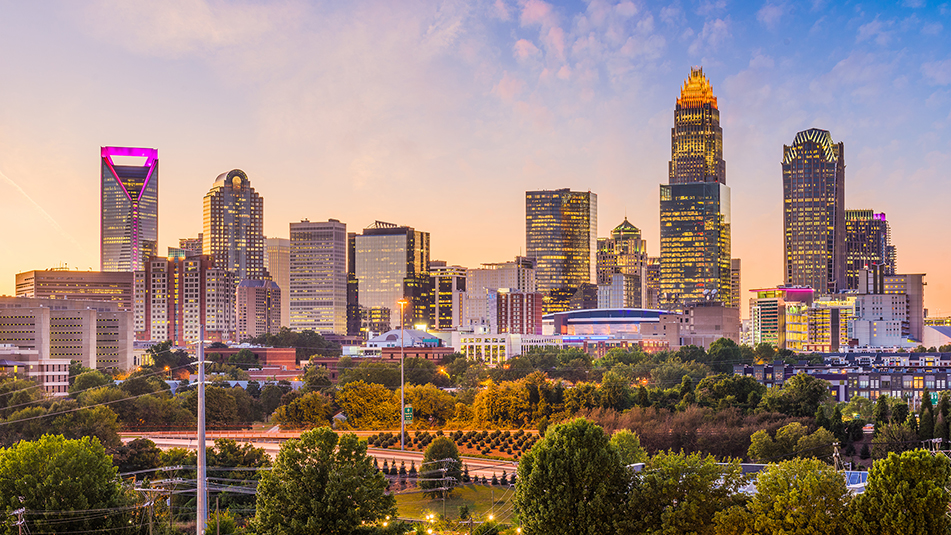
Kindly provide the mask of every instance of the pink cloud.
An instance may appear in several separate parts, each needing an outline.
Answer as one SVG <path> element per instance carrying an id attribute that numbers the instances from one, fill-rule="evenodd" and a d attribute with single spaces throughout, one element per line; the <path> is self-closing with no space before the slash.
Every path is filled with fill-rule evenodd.
<path id="1" fill-rule="evenodd" d="M 522 26 L 529 26 L 539 24 L 546 26 L 554 24 L 554 16 L 551 5 L 541 0 L 528 0 L 524 3 L 520 21 Z"/>
<path id="2" fill-rule="evenodd" d="M 525 84 L 522 80 L 511 74 L 507 71 L 505 71 L 502 78 L 494 88 L 493 87 L 492 93 L 498 96 L 502 101 L 509 102 L 514 101 L 515 97 L 524 90 Z"/>
<path id="3" fill-rule="evenodd" d="M 539 53 L 539 49 L 531 42 L 525 39 L 519 39 L 514 46 L 514 53 L 516 58 L 520 60 L 526 59 Z"/>
<path id="4" fill-rule="evenodd" d="M 496 17 L 502 20 L 507 21 L 511 19 L 511 15 L 508 8 L 503 0 L 496 0 L 493 6 L 493 10 Z"/>
<path id="5" fill-rule="evenodd" d="M 563 29 L 557 26 L 550 28 L 546 40 L 546 42 L 551 50 L 555 52 L 559 59 L 564 60 L 565 58 L 565 33 Z"/>

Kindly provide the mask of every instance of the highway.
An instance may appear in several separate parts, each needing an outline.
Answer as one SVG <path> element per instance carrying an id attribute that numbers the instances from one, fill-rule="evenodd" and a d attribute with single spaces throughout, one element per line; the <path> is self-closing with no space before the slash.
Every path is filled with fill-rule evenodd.
<path id="1" fill-rule="evenodd" d="M 468 468 L 471 477 L 485 477 L 490 480 L 494 475 L 500 478 L 504 470 L 509 476 L 517 472 L 518 461 L 485 459 L 463 456 L 462 461 Z M 382 468 L 384 460 L 389 463 L 405 461 L 408 470 L 414 460 L 419 471 L 423 456 L 421 452 L 413 451 L 403 451 L 391 449 L 368 448 L 368 454 L 376 458 Z M 142 436 L 151 440 L 161 449 L 165 450 L 176 447 L 192 450 L 196 449 L 197 441 L 196 437 L 176 436 L 172 437 L 160 436 L 146 436 L 142 434 L 123 436 L 123 442 Z M 250 437 L 245 438 L 233 437 L 237 442 L 248 443 L 255 447 L 262 449 L 274 459 L 278 452 L 282 441 L 294 437 L 288 436 L 274 437 L 278 442 L 265 440 L 266 433 L 259 433 L 255 439 Z M 206 442 L 207 447 L 214 447 L 214 438 L 208 438 Z"/>

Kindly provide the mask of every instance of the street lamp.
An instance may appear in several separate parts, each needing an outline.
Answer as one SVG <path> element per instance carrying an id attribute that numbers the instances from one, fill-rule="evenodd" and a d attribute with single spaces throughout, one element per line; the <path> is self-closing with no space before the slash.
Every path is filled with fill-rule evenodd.
<path id="1" fill-rule="evenodd" d="M 401 348 L 400 357 L 401 379 L 401 406 L 399 415 L 401 426 L 400 443 L 401 451 L 405 450 L 405 416 L 404 412 L 405 408 L 405 376 L 404 365 L 405 347 L 404 340 L 405 324 L 404 307 L 408 304 L 408 300 L 404 298 L 397 301 L 400 307 L 400 328 L 401 332 L 400 339 Z"/>

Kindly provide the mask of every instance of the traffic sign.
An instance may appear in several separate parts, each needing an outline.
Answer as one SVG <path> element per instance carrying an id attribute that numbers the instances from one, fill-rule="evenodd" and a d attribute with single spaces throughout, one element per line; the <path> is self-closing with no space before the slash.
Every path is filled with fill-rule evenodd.
<path id="1" fill-rule="evenodd" d="M 413 420 L 413 408 L 410 406 L 405 406 L 403 409 L 403 416 L 404 422 L 411 423 Z"/>

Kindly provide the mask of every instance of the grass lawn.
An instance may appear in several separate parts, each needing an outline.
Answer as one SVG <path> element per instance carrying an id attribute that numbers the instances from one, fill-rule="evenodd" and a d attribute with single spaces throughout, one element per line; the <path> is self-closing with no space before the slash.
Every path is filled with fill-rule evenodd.
<path id="1" fill-rule="evenodd" d="M 467 484 L 454 489 L 452 493 L 445 501 L 445 510 L 447 519 L 459 519 L 459 506 L 468 505 L 471 514 L 477 519 L 487 519 L 489 514 L 494 514 L 495 518 L 504 522 L 512 519 L 512 504 L 514 497 L 514 488 L 499 486 L 495 487 L 471 484 Z M 422 492 L 396 495 L 398 512 L 399 517 L 410 519 L 423 519 L 429 513 L 443 514 L 443 500 L 427 498 Z M 493 495 L 495 503 L 493 508 Z"/>

